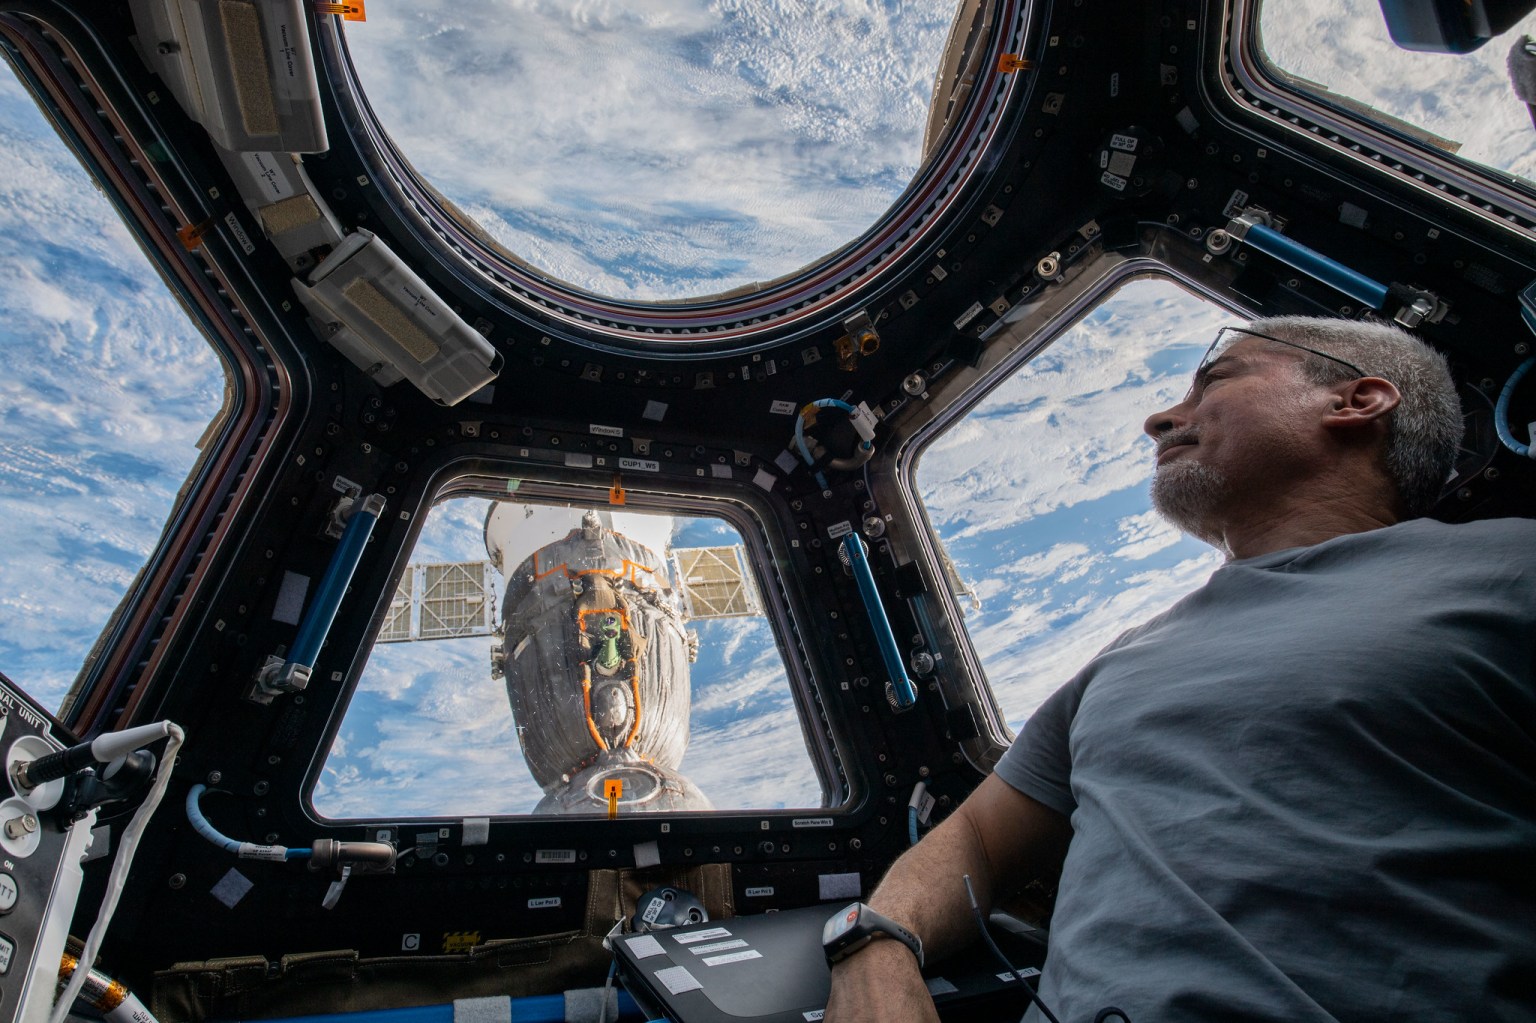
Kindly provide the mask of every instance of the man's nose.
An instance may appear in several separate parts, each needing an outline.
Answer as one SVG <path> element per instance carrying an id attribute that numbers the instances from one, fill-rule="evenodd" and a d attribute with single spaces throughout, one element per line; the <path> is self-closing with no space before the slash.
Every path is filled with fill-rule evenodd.
<path id="1" fill-rule="evenodd" d="M 1157 412 L 1147 417 L 1143 425 L 1144 432 L 1155 440 L 1171 430 L 1187 424 L 1187 416 L 1183 413 L 1184 401 L 1168 409 Z"/>

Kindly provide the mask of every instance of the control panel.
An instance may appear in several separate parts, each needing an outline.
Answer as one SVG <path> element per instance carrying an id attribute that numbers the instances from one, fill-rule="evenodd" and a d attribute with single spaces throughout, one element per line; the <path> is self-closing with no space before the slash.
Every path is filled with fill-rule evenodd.
<path id="1" fill-rule="evenodd" d="M 30 785 L 17 777 L 18 768 L 58 753 L 64 748 L 52 735 L 50 720 L 26 694 L 0 682 L 0 751 L 4 758 L 4 779 L 0 781 L 0 917 L 0 1021 L 46 1023 L 56 995 L 61 960 L 81 881 L 81 863 L 90 843 L 95 814 L 92 810 L 75 819 L 61 809 L 67 783 L 63 778 Z"/>

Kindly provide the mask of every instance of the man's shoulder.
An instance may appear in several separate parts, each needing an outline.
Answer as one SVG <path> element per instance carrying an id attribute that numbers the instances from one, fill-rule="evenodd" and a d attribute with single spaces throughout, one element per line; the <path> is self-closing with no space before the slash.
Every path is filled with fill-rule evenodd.
<path id="1" fill-rule="evenodd" d="M 1418 543 L 1428 539 L 1438 543 L 1462 544 L 1473 547 L 1504 544 L 1536 544 L 1536 519 L 1511 517 L 1483 519 L 1457 523 L 1449 523 L 1427 518 L 1412 519 L 1381 531 L 1384 538 Z"/>

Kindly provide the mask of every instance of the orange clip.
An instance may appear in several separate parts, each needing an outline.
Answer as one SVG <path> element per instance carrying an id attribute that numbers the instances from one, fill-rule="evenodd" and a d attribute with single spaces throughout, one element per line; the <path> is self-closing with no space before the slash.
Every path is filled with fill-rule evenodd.
<path id="1" fill-rule="evenodd" d="M 610 504 L 622 506 L 626 504 L 626 492 L 623 487 L 621 474 L 613 473 L 612 484 L 609 493 Z"/>
<path id="2" fill-rule="evenodd" d="M 366 14 L 364 0 L 349 0 L 349 2 L 340 3 L 328 2 L 318 2 L 314 4 L 314 8 L 318 14 L 341 15 L 344 21 L 366 21 Z"/>
<path id="3" fill-rule="evenodd" d="M 214 220 L 210 218 L 199 223 L 182 227 L 177 232 L 177 236 L 184 247 L 189 251 L 195 251 L 202 243 L 202 237 L 214 226 Z"/>
<path id="4" fill-rule="evenodd" d="M 604 793 L 608 803 L 608 819 L 616 819 L 618 810 L 618 801 L 622 796 L 622 779 L 607 779 L 604 783 Z"/>
<path id="5" fill-rule="evenodd" d="M 1004 53 L 999 56 L 997 67 L 998 73 L 1009 73 L 1022 70 L 1031 70 L 1034 66 L 1034 62 L 1016 54 Z"/>

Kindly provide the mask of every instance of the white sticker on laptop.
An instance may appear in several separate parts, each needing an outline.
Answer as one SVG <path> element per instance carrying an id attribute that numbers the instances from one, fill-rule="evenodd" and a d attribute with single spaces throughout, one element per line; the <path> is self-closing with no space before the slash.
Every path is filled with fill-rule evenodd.
<path id="1" fill-rule="evenodd" d="M 655 976 L 667 989 L 671 994 L 675 995 L 688 991 L 701 989 L 702 985 L 684 966 L 675 966 L 657 971 Z"/>
<path id="2" fill-rule="evenodd" d="M 711 967 L 762 958 L 762 953 L 756 950 L 750 949 L 744 951 L 722 955 L 703 958 L 704 964 Z"/>
<path id="3" fill-rule="evenodd" d="M 627 946 L 636 959 L 643 959 L 658 955 L 664 954 L 664 950 L 659 941 L 653 935 L 646 934 L 628 939 Z"/>
<path id="4" fill-rule="evenodd" d="M 722 952 L 732 949 L 745 948 L 748 943 L 744 940 L 739 938 L 690 948 L 691 952 L 696 955 L 705 955 Z"/>
<path id="5" fill-rule="evenodd" d="M 731 937 L 730 931 L 722 927 L 716 927 L 688 933 L 675 935 L 675 939 L 679 944 L 688 945 L 704 941 L 708 941 Z"/>

